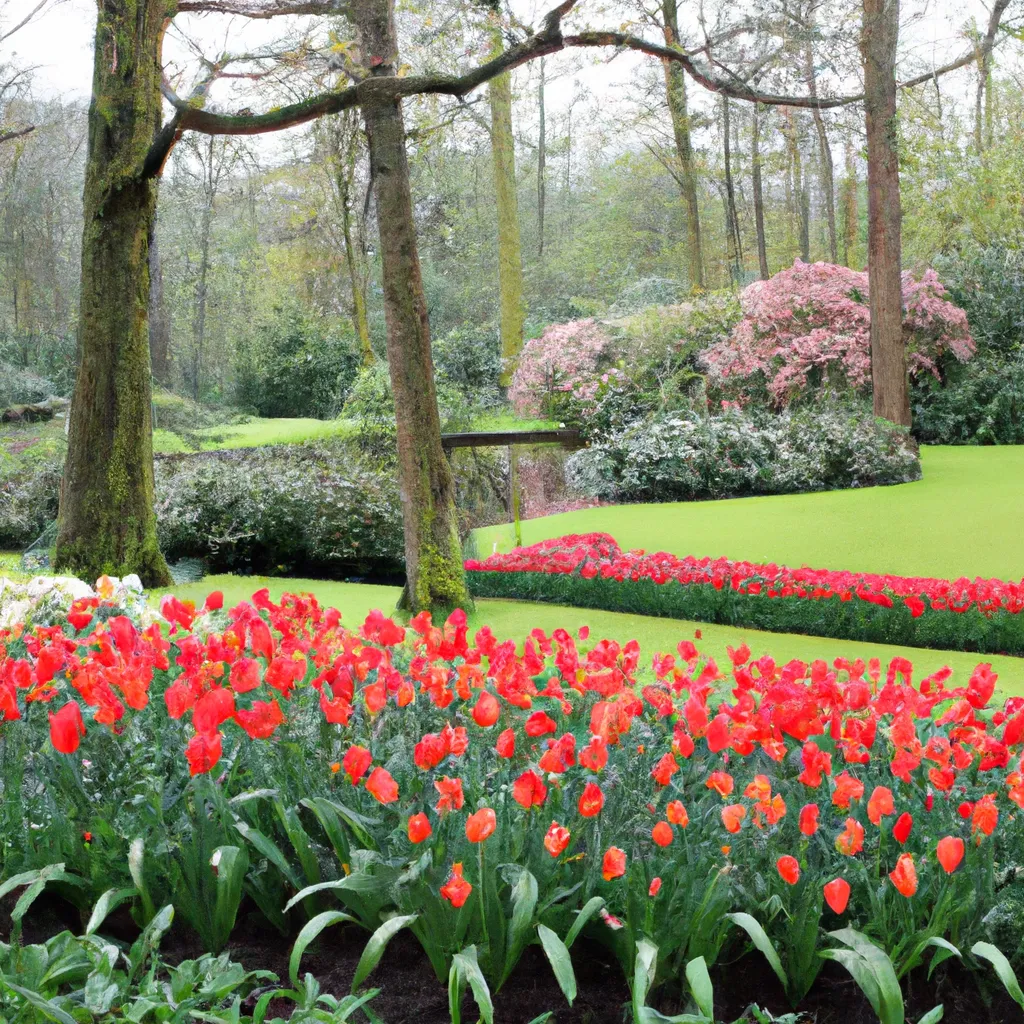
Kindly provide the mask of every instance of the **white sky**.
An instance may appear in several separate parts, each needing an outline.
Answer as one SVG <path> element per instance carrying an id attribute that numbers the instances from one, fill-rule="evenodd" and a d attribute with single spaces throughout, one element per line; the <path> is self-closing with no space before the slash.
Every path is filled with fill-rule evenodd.
<path id="1" fill-rule="evenodd" d="M 87 99 L 90 93 L 92 66 L 92 50 L 96 13 L 94 0 L 63 0 L 55 7 L 0 46 L 0 60 L 5 60 L 13 49 L 20 62 L 39 66 L 33 78 L 37 95 Z M 901 50 L 919 62 L 940 63 L 965 50 L 964 26 L 972 16 L 983 24 L 988 14 L 983 0 L 904 0 L 904 21 L 910 20 L 903 34 Z M 171 62 L 188 56 L 181 39 L 185 33 L 209 52 L 216 52 L 227 41 L 227 49 L 235 51 L 279 38 L 281 27 L 273 22 L 248 22 L 244 19 L 194 15 L 178 17 L 165 43 L 165 55 Z M 557 73 L 558 67 L 583 69 L 552 81 L 547 92 L 550 107 L 554 112 L 566 105 L 580 81 L 587 91 L 605 92 L 628 80 L 639 61 L 649 59 L 637 54 L 622 54 L 610 66 L 598 64 L 608 53 L 593 51 L 571 56 L 560 55 L 549 60 L 550 73 Z M 618 26 L 618 16 L 599 0 L 582 0 L 578 10 L 594 25 Z M 15 24 L 39 0 L 7 0 L 0 5 L 7 28 Z M 514 6 L 525 20 L 533 21 L 547 7 L 546 0 L 515 0 Z M 959 73 L 967 78 L 964 87 L 970 83 L 970 71 Z"/>

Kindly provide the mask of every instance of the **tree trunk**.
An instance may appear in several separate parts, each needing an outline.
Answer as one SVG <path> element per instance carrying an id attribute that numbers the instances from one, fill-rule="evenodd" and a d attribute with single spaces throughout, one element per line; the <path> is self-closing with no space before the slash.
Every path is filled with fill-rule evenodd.
<path id="1" fill-rule="evenodd" d="M 800 257 L 805 263 L 810 261 L 809 231 L 809 195 L 804 178 L 799 136 L 795 112 L 790 107 L 783 110 L 784 126 L 784 133 L 789 149 L 792 177 L 792 195 L 793 211 L 797 223 L 798 245 Z"/>
<path id="2" fill-rule="evenodd" d="M 464 576 L 458 531 L 454 480 L 442 447 L 431 354 L 430 333 L 414 225 L 403 117 L 398 101 L 371 96 L 363 107 L 373 177 L 380 236 L 388 360 L 396 415 L 399 483 L 403 514 L 407 581 L 402 603 L 414 611 L 473 607 Z M 397 45 L 391 0 L 355 0 L 353 11 L 364 62 L 372 77 L 396 75 Z"/>
<path id="3" fill-rule="evenodd" d="M 522 256 L 518 215 L 518 200 L 516 187 L 512 107 L 511 73 L 505 73 L 491 80 L 488 89 L 491 113 L 491 139 L 492 163 L 497 213 L 500 326 L 502 364 L 500 383 L 506 387 L 510 384 L 517 365 L 523 343 L 524 321 Z M 497 22 L 493 27 L 492 57 L 500 54 L 503 48 L 500 26 Z"/>
<path id="4" fill-rule="evenodd" d="M 539 62 L 539 80 L 538 95 L 539 115 L 538 148 L 537 195 L 538 245 L 538 257 L 542 259 L 544 250 L 544 226 L 546 191 L 546 121 L 545 98 L 545 62 L 542 56 Z"/>
<path id="5" fill-rule="evenodd" d="M 702 291 L 705 287 L 705 279 L 699 213 L 698 185 L 691 140 L 685 74 L 680 64 L 674 61 L 663 61 L 667 100 L 673 131 L 677 156 L 680 166 L 681 194 L 687 210 L 687 250 L 689 283 L 692 291 Z M 667 46 L 679 46 L 677 0 L 663 0 L 664 35 Z"/>
<path id="6" fill-rule="evenodd" d="M 151 371 L 157 382 L 169 387 L 171 374 L 171 327 L 165 299 L 161 260 L 158 246 L 155 222 L 153 232 L 150 239 L 149 256 L 150 289 L 149 310 L 149 339 Z"/>
<path id="7" fill-rule="evenodd" d="M 212 219 L 217 183 L 214 171 L 214 135 L 209 135 L 208 139 L 204 183 L 204 205 L 201 216 L 200 229 L 200 261 L 194 299 L 192 388 L 194 401 L 200 402 L 202 398 L 202 377 L 206 330 L 210 238 L 212 230 Z"/>
<path id="8" fill-rule="evenodd" d="M 874 414 L 907 427 L 911 422 L 905 347 L 902 326 L 901 251 L 901 212 L 898 152 L 895 64 L 899 18 L 899 0 L 864 0 L 861 40 L 865 88 L 865 115 L 868 161 L 868 257 L 871 353 Z"/>
<path id="9" fill-rule="evenodd" d="M 760 152 L 760 105 L 755 103 L 752 107 L 752 119 L 751 168 L 756 237 L 757 244 L 759 275 L 762 280 L 768 280 L 770 275 L 767 257 L 765 231 L 761 157 Z"/>
<path id="10" fill-rule="evenodd" d="M 851 146 L 846 146 L 846 174 L 843 186 L 843 261 L 845 265 L 854 269 L 853 263 L 857 250 L 859 230 L 858 187 L 856 165 Z"/>
<path id="11" fill-rule="evenodd" d="M 170 585 L 171 579 L 157 541 L 153 501 L 151 398 L 148 326 L 149 256 L 157 193 L 156 180 L 145 173 L 144 164 L 161 119 L 161 43 L 167 0 L 139 0 L 130 4 L 101 0 L 97 28 L 85 182 L 79 339 L 80 364 L 70 412 L 69 439 L 61 495 L 54 566 L 92 580 L 105 573 L 120 576 L 137 572 L 146 586 Z"/>
<path id="12" fill-rule="evenodd" d="M 357 155 L 356 134 L 347 135 L 349 145 L 344 152 L 336 136 L 334 140 L 335 175 L 340 207 L 346 264 L 352 298 L 352 318 L 364 366 L 371 366 L 375 360 L 369 329 L 366 298 L 366 274 L 361 272 L 353 237 L 351 207 Z"/>
<path id="13" fill-rule="evenodd" d="M 734 287 L 739 287 L 741 276 L 741 260 L 742 256 L 735 199 L 735 191 L 731 168 L 730 109 L 728 97 L 723 95 L 722 100 L 724 176 L 725 180 L 727 253 L 730 281 Z"/>
<path id="14" fill-rule="evenodd" d="M 820 175 L 822 195 L 825 209 L 831 263 L 838 263 L 838 252 L 834 189 L 834 169 L 831 149 L 823 116 L 819 108 L 813 106 L 812 111 L 819 147 Z M 805 46 L 805 77 L 809 96 L 818 97 L 812 44 L 809 36 Z M 809 27 L 813 27 L 813 21 Z"/>

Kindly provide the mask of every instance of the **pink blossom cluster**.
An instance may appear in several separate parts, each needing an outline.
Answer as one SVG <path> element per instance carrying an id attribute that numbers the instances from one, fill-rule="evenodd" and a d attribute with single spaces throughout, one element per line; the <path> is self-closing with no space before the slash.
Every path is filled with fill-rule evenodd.
<path id="1" fill-rule="evenodd" d="M 816 369 L 823 381 L 839 387 L 863 390 L 870 386 L 871 374 L 867 273 L 827 263 L 806 264 L 799 260 L 770 279 L 749 285 L 740 296 L 745 316 L 727 339 L 707 349 L 702 360 L 712 377 L 722 382 L 730 378 L 746 379 L 762 373 L 773 401 L 782 406 L 803 393 L 811 384 L 810 376 Z M 937 361 L 946 351 L 963 363 L 976 352 L 965 312 L 950 301 L 934 270 L 928 268 L 918 280 L 909 271 L 903 274 L 903 326 L 910 374 L 929 372 L 938 377 Z"/>
<path id="2" fill-rule="evenodd" d="M 609 336 L 594 319 L 585 319 L 549 326 L 539 338 L 529 340 L 524 347 L 509 390 L 509 399 L 520 416 L 534 416 L 546 413 L 548 401 L 555 393 L 573 392 L 582 381 L 592 376 L 601 358 L 607 353 L 611 340 Z"/>

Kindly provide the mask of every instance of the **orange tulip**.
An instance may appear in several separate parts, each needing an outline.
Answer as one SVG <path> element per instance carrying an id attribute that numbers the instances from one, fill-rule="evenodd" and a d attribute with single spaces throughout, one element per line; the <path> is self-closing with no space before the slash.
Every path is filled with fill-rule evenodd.
<path id="1" fill-rule="evenodd" d="M 493 809 L 485 807 L 470 815 L 467 819 L 465 828 L 467 839 L 474 843 L 481 843 L 492 835 L 496 827 L 496 816 Z"/>
<path id="2" fill-rule="evenodd" d="M 723 824 L 728 832 L 733 833 L 738 833 L 741 827 L 741 823 L 746 816 L 747 812 L 746 807 L 741 804 L 728 805 L 722 809 L 721 816 Z"/>
<path id="3" fill-rule="evenodd" d="M 370 774 L 366 782 L 365 787 L 378 802 L 385 804 L 395 802 L 399 796 L 397 784 L 388 771 L 381 767 L 377 767 Z"/>
<path id="4" fill-rule="evenodd" d="M 585 817 L 593 817 L 599 814 L 604 805 L 604 795 L 600 787 L 593 783 L 587 783 L 578 801 L 578 812 Z"/>
<path id="5" fill-rule="evenodd" d="M 855 819 L 849 817 L 846 821 L 846 829 L 837 837 L 835 845 L 838 851 L 848 856 L 854 856 L 863 849 L 865 835 L 863 826 Z"/>
<path id="6" fill-rule="evenodd" d="M 848 882 L 840 877 L 824 885 L 823 889 L 826 902 L 833 912 L 838 915 L 843 914 L 848 905 L 851 888 Z"/>
<path id="7" fill-rule="evenodd" d="M 995 829 L 998 822 L 999 813 L 995 801 L 995 794 L 987 794 L 979 799 L 974 806 L 972 814 L 972 835 L 980 831 L 987 836 L 991 835 Z"/>
<path id="8" fill-rule="evenodd" d="M 610 881 L 625 874 L 626 866 L 626 854 L 620 849 L 613 846 L 606 851 L 603 858 L 602 867 L 602 874 L 605 881 Z"/>
<path id="9" fill-rule="evenodd" d="M 917 874 L 912 856 L 908 854 L 900 854 L 895 868 L 889 875 L 890 879 L 897 890 L 905 897 L 910 898 L 916 893 L 918 886 Z"/>
<path id="10" fill-rule="evenodd" d="M 731 775 L 723 771 L 717 771 L 710 774 L 706 782 L 707 788 L 715 790 L 724 799 L 732 793 L 734 788 L 734 781 Z"/>
<path id="11" fill-rule="evenodd" d="M 666 817 L 670 823 L 685 827 L 688 825 L 689 821 L 687 810 L 680 800 L 670 801 L 666 808 Z"/>
<path id="12" fill-rule="evenodd" d="M 872 824 L 880 826 L 882 817 L 894 814 L 894 801 L 892 792 L 888 787 L 877 786 L 872 793 L 867 805 L 868 817 Z"/>

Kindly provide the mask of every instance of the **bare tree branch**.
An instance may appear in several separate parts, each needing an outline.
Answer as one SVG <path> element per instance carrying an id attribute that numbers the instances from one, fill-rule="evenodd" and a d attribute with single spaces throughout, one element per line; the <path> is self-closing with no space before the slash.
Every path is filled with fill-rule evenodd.
<path id="1" fill-rule="evenodd" d="M 269 19 L 289 15 L 340 15 L 348 13 L 348 6 L 345 0 L 268 0 L 264 2 L 257 0 L 179 0 L 176 10 L 180 13 L 213 13 L 242 16 L 252 19 Z"/>
<path id="2" fill-rule="evenodd" d="M 0 144 L 10 140 L 27 135 L 34 131 L 36 127 L 35 124 L 18 129 L 14 129 L 6 131 L 0 131 Z"/>

